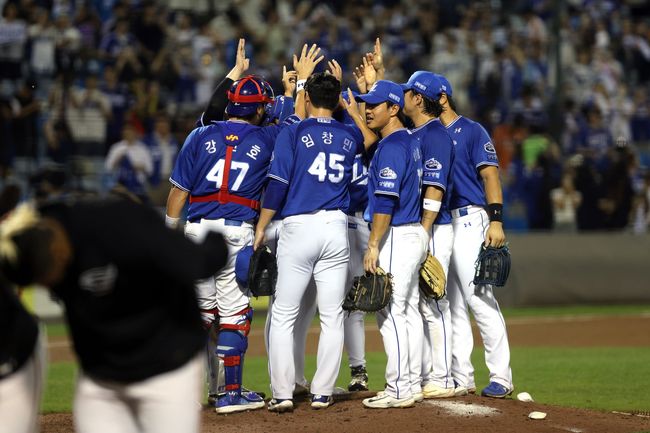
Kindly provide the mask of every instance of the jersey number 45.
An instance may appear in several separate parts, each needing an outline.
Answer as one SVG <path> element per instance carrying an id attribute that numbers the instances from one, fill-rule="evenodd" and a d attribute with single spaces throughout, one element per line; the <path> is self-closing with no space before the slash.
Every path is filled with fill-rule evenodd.
<path id="1" fill-rule="evenodd" d="M 232 186 L 231 191 L 238 191 L 249 169 L 249 164 L 244 162 L 232 161 L 231 163 L 230 172 L 232 176 L 233 170 L 237 170 L 237 175 Z M 219 159 L 206 176 L 206 180 L 212 182 L 216 182 L 216 187 L 217 189 L 221 187 L 223 177 L 225 161 L 224 159 Z"/>
<path id="2" fill-rule="evenodd" d="M 341 182 L 344 176 L 344 167 L 341 163 L 345 160 L 345 156 L 340 154 L 333 153 L 329 154 L 329 162 L 325 152 L 319 152 L 308 170 L 308 173 L 317 177 L 319 182 L 325 182 L 326 178 L 332 183 L 337 183 Z M 330 170 L 328 174 L 328 165 Z"/>

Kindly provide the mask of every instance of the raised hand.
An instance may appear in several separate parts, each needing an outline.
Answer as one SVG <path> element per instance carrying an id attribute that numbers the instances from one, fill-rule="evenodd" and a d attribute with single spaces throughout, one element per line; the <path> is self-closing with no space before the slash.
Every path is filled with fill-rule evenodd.
<path id="1" fill-rule="evenodd" d="M 240 38 L 238 44 L 235 64 L 227 76 L 227 77 L 235 81 L 237 80 L 249 69 L 250 59 L 246 58 L 245 45 L 245 39 Z"/>
<path id="2" fill-rule="evenodd" d="M 328 61 L 328 67 L 331 74 L 340 82 L 342 82 L 343 74 L 342 69 L 338 62 L 334 59 L 330 61 Z"/>
<path id="3" fill-rule="evenodd" d="M 353 93 L 352 95 L 352 90 L 348 87 L 347 91 L 349 103 L 345 100 L 342 96 L 340 102 L 346 111 L 347 111 L 351 118 L 356 119 L 358 118 L 364 120 L 359 110 L 357 102 L 356 102 Z"/>
<path id="4" fill-rule="evenodd" d="M 284 96 L 293 96 L 296 86 L 297 74 L 298 73 L 294 70 L 287 71 L 286 66 L 283 65 L 282 82 L 284 89 Z"/>
<path id="5" fill-rule="evenodd" d="M 317 57 L 320 53 L 321 49 L 314 43 L 308 50 L 308 46 L 306 43 L 302 49 L 301 54 L 299 58 L 294 54 L 293 58 L 294 68 L 296 71 L 298 80 L 306 80 L 313 72 L 317 64 L 321 62 L 324 58 L 324 56 Z"/>
<path id="6" fill-rule="evenodd" d="M 367 85 L 364 74 L 364 68 L 363 64 L 353 70 L 353 74 L 355 78 L 355 81 L 359 90 L 359 92 L 363 94 L 367 93 Z"/>
<path id="7" fill-rule="evenodd" d="M 377 80 L 377 72 L 372 65 L 372 54 L 369 53 L 364 56 L 362 60 L 363 68 L 363 72 L 366 83 L 367 88 L 371 88 Z"/>
<path id="8" fill-rule="evenodd" d="M 376 70 L 378 75 L 378 79 L 383 79 L 384 64 L 383 63 L 383 56 L 380 39 L 376 38 L 374 49 L 372 55 L 372 67 Z"/>

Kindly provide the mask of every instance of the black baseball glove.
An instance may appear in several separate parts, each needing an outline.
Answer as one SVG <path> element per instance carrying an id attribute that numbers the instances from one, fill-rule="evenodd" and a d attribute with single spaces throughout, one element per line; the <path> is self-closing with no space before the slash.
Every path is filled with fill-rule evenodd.
<path id="1" fill-rule="evenodd" d="M 358 310 L 366 312 L 375 312 L 384 308 L 388 303 L 392 294 L 392 275 L 387 273 L 382 269 L 378 267 L 375 274 L 367 272 L 363 275 L 354 278 L 353 284 L 346 297 L 343 304 L 343 309 L 347 311 L 353 311 Z"/>
<path id="2" fill-rule="evenodd" d="M 473 282 L 475 285 L 484 284 L 488 284 L 500 287 L 505 285 L 510 272 L 511 262 L 510 252 L 507 245 L 499 248 L 489 246 L 485 247 L 482 243 L 478 257 L 475 263 L 475 274 Z"/>
<path id="3" fill-rule="evenodd" d="M 253 296 L 271 296 L 275 293 L 275 289 L 278 273 L 276 259 L 268 246 L 262 246 L 253 253 L 250 260 L 248 278 L 248 286 Z"/>

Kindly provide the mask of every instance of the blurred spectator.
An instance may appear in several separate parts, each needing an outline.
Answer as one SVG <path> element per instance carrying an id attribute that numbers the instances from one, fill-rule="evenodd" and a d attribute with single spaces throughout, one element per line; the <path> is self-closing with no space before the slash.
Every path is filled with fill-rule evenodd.
<path id="1" fill-rule="evenodd" d="M 38 117 L 41 107 L 41 102 L 35 99 L 36 82 L 32 79 L 28 79 L 22 82 L 18 90 L 11 101 L 11 105 L 13 113 L 13 133 L 16 155 L 24 157 L 31 157 L 35 160 L 38 156 L 38 128 L 37 130 Z"/>
<path id="2" fill-rule="evenodd" d="M 631 127 L 632 137 L 635 142 L 650 142 L 650 102 L 647 89 L 641 88 L 635 89 L 634 98 L 634 111 L 631 118 Z"/>
<path id="3" fill-rule="evenodd" d="M 582 200 L 581 194 L 575 188 L 572 172 L 568 171 L 563 174 L 560 187 L 551 190 L 551 196 L 553 207 L 553 212 L 554 228 L 556 231 L 569 232 L 574 232 L 576 229 L 576 211 Z"/>
<path id="4" fill-rule="evenodd" d="M 634 159 L 629 149 L 626 145 L 616 145 L 618 146 L 609 153 L 610 163 L 609 167 L 605 174 L 603 180 L 603 195 L 597 203 L 604 215 L 604 228 L 611 230 L 620 230 L 625 228 L 629 224 L 634 194 L 630 173 L 630 169 Z"/>
<path id="5" fill-rule="evenodd" d="M 143 142 L 139 140 L 137 131 L 132 124 L 126 123 L 123 129 L 122 140 L 112 145 L 105 160 L 105 168 L 108 172 L 113 174 L 116 182 L 121 185 L 144 201 L 148 202 L 146 191 L 148 177 L 152 175 L 153 171 L 153 162 L 149 149 Z"/>
<path id="6" fill-rule="evenodd" d="M 71 88 L 69 103 L 66 113 L 66 119 L 75 144 L 75 153 L 79 155 L 101 156 L 105 155 L 106 126 L 111 114 L 111 105 L 107 96 L 99 89 L 97 76 L 91 74 L 85 78 L 85 88 Z"/>
<path id="7" fill-rule="evenodd" d="M 56 31 L 56 61 L 57 71 L 70 75 L 74 73 L 76 62 L 81 46 L 81 34 L 76 28 L 72 26 L 68 14 L 62 13 L 56 17 L 55 21 Z"/>
<path id="8" fill-rule="evenodd" d="M 539 156 L 549 148 L 550 142 L 547 136 L 542 133 L 543 129 L 536 125 L 530 126 L 530 134 L 522 141 L 522 154 L 526 170 L 532 170 L 534 166 L 539 166 Z"/>
<path id="9" fill-rule="evenodd" d="M 138 15 L 133 24 L 133 33 L 140 44 L 140 48 L 141 54 L 147 63 L 151 63 L 161 49 L 165 41 L 164 18 L 163 10 L 157 6 L 156 2 L 148 2 L 143 5 L 142 13 Z"/>
<path id="10" fill-rule="evenodd" d="M 21 63 L 24 56 L 24 49 L 27 38 L 27 27 L 25 21 L 19 18 L 17 5 L 13 3 L 6 3 L 2 9 L 2 18 L 0 21 L 0 81 L 6 80 L 13 86 L 14 82 L 21 77 Z M 15 89 L 11 87 L 8 92 L 12 93 Z"/>
<path id="11" fill-rule="evenodd" d="M 153 131 L 146 137 L 144 141 L 150 152 L 153 164 L 153 170 L 149 178 L 150 189 L 149 194 L 151 202 L 154 206 L 165 206 L 169 190 L 169 185 L 168 180 L 174 165 L 179 149 L 178 143 L 171 133 L 171 125 L 168 116 L 163 113 L 159 113 L 155 119 Z"/>
<path id="12" fill-rule="evenodd" d="M 650 226 L 650 172 L 645 174 L 644 181 L 640 190 L 635 199 L 633 211 L 633 231 L 637 234 L 643 234 L 647 233 Z"/>
<path id="13" fill-rule="evenodd" d="M 610 131 L 605 127 L 601 111 L 597 107 L 593 106 L 588 111 L 587 116 L 588 122 L 579 141 L 579 148 L 586 156 L 599 160 L 603 158 L 607 152 L 613 145 L 613 140 Z"/>
<path id="14" fill-rule="evenodd" d="M 13 124 L 13 115 L 10 102 L 8 99 L 0 95 L 0 180 L 4 181 L 9 176 L 13 164 L 14 148 L 12 128 Z"/>
<path id="15" fill-rule="evenodd" d="M 31 71 L 39 84 L 39 90 L 37 92 L 41 97 L 45 96 L 56 71 L 56 54 L 57 32 L 47 10 L 43 9 L 39 9 L 36 14 L 36 22 L 29 26 L 28 30 L 30 53 L 31 52 L 29 66 Z"/>
<path id="16" fill-rule="evenodd" d="M 131 98 L 126 84 L 119 81 L 115 68 L 111 66 L 105 66 L 103 76 L 103 84 L 100 90 L 105 94 L 109 101 L 111 114 L 106 124 L 106 132 L 105 149 L 107 150 L 110 145 L 120 140 L 122 130 L 131 101 Z"/>

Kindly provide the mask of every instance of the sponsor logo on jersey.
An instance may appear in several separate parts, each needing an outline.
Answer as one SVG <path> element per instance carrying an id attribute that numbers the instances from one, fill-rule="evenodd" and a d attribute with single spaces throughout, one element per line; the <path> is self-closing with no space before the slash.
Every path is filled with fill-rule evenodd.
<path id="1" fill-rule="evenodd" d="M 380 181 L 379 183 L 379 187 L 390 189 L 393 189 L 395 186 L 395 182 L 387 181 Z"/>
<path id="2" fill-rule="evenodd" d="M 442 164 L 434 158 L 431 158 L 425 162 L 425 167 L 429 170 L 441 170 L 442 168 Z"/>
<path id="3" fill-rule="evenodd" d="M 230 142 L 238 141 L 239 139 L 238 135 L 230 134 L 225 137 L 225 139 L 228 141 L 232 141 Z"/>
<path id="4" fill-rule="evenodd" d="M 496 151 L 492 143 L 490 142 L 489 142 L 484 145 L 484 147 L 485 151 L 489 153 L 496 153 Z"/>
<path id="5" fill-rule="evenodd" d="M 392 180 L 397 179 L 397 174 L 389 167 L 385 167 L 379 172 L 379 176 L 380 178 Z"/>

